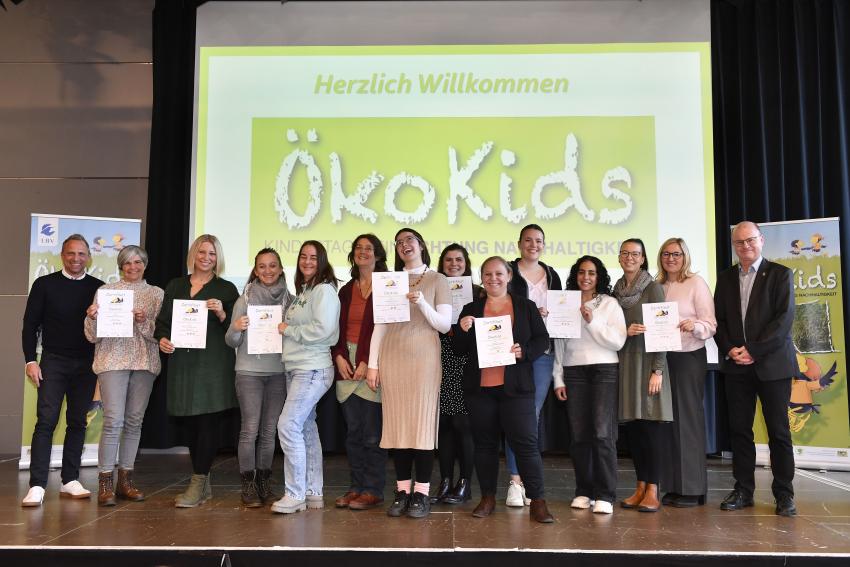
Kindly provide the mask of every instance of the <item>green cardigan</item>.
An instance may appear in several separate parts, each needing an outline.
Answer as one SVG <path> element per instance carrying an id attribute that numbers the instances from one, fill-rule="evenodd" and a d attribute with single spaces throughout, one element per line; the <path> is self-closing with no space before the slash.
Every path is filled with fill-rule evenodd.
<path id="1" fill-rule="evenodd" d="M 227 316 L 222 323 L 213 312 L 209 311 L 205 349 L 178 349 L 167 357 L 167 405 L 169 414 L 176 416 L 190 416 L 222 411 L 238 406 L 235 390 L 235 350 L 226 345 L 224 338 L 229 325 L 234 304 L 239 294 L 232 282 L 215 277 L 202 288 L 194 297 L 190 296 L 191 285 L 188 275 L 171 280 L 166 288 L 162 307 L 156 321 L 155 339 L 170 338 L 173 300 L 178 299 L 206 300 L 211 299 L 221 300 Z"/>

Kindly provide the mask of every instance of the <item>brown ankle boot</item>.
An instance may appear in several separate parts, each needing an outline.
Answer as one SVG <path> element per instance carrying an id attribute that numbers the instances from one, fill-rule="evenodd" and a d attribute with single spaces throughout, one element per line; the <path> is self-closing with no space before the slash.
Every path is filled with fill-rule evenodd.
<path id="1" fill-rule="evenodd" d="M 472 513 L 472 516 L 478 518 L 484 518 L 490 516 L 493 512 L 495 508 L 495 495 L 487 494 L 486 495 L 482 495 L 481 500 Z"/>
<path id="2" fill-rule="evenodd" d="M 657 512 L 661 506 L 661 503 L 658 497 L 658 484 L 647 484 L 644 496 L 638 507 L 638 511 L 643 512 Z"/>
<path id="3" fill-rule="evenodd" d="M 124 499 L 137 502 L 145 500 L 145 496 L 144 493 L 137 489 L 133 482 L 132 475 L 133 471 L 129 469 L 122 469 L 118 468 L 118 479 L 116 491 L 118 497 Z"/>
<path id="4" fill-rule="evenodd" d="M 532 499 L 530 506 L 530 517 L 535 521 L 541 523 L 554 523 L 554 518 L 550 513 L 544 499 Z"/>
<path id="5" fill-rule="evenodd" d="M 620 502 L 622 508 L 630 509 L 638 507 L 643 499 L 646 488 L 646 483 L 642 481 L 638 481 L 634 493 L 630 496 Z"/>
<path id="6" fill-rule="evenodd" d="M 100 472 L 98 478 L 98 506 L 114 506 L 116 503 L 113 485 L 113 472 Z"/>

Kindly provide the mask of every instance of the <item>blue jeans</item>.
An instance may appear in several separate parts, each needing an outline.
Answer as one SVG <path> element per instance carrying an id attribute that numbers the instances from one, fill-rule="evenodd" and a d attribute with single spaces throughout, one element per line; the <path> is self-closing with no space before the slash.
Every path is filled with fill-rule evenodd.
<path id="1" fill-rule="evenodd" d="M 350 490 L 359 493 L 366 493 L 383 498 L 386 472 L 387 451 L 379 446 L 382 429 L 382 404 L 361 398 L 353 393 L 341 406 L 347 429 L 345 445 L 350 467 Z"/>
<path id="2" fill-rule="evenodd" d="M 550 353 L 542 355 L 533 362 L 533 377 L 535 388 L 534 402 L 538 425 L 541 411 L 549 391 L 553 378 L 554 354 Z M 505 454 L 507 467 L 510 474 L 515 475 L 519 474 L 514 452 L 511 448 L 509 443 L 506 439 L 505 444 Z"/>
<path id="3" fill-rule="evenodd" d="M 247 472 L 256 469 L 271 470 L 274 452 L 276 428 L 286 399 L 286 380 L 283 374 L 260 376 L 237 373 L 235 385 L 240 407 L 241 419 L 238 448 L 239 472 Z"/>
<path id="4" fill-rule="evenodd" d="M 287 396 L 277 427 L 281 447 L 284 453 L 285 490 L 288 495 L 298 500 L 304 500 L 307 494 L 318 495 L 323 494 L 323 465 L 321 444 L 316 423 L 316 405 L 332 384 L 334 374 L 333 367 L 314 370 L 295 370 L 285 372 Z"/>
<path id="5" fill-rule="evenodd" d="M 117 370 L 104 372 L 98 375 L 103 411 L 103 428 L 98 450 L 98 467 L 101 472 L 112 472 L 117 458 L 119 469 L 133 470 L 141 434 L 142 423 L 156 376 L 150 372 L 143 370 Z"/>

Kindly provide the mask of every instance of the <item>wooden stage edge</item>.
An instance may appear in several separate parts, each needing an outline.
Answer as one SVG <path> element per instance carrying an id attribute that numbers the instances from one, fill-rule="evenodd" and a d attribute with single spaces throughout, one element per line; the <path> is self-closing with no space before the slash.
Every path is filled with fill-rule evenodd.
<path id="1" fill-rule="evenodd" d="M 544 459 L 547 500 L 557 523 L 545 526 L 529 521 L 527 509 L 505 508 L 503 486 L 494 516 L 483 520 L 470 517 L 479 493 L 473 482 L 473 501 L 457 506 L 436 505 L 428 519 L 388 518 L 383 508 L 359 512 L 333 508 L 333 499 L 347 489 L 348 466 L 344 455 L 326 455 L 324 468 L 325 508 L 284 516 L 271 513 L 268 508 L 244 509 L 239 500 L 238 466 L 234 455 L 220 455 L 212 472 L 213 500 L 195 509 L 175 510 L 171 500 L 184 488 L 190 469 L 187 455 L 141 454 L 136 466 L 137 485 L 149 495 L 144 503 L 123 503 L 111 508 L 98 507 L 95 500 L 72 501 L 58 498 L 59 472 L 51 472 L 44 506 L 36 509 L 22 509 L 19 501 L 27 491 L 28 471 L 17 471 L 17 459 L 0 461 L 0 563 L 17 566 L 33 560 L 48 565 L 188 565 L 240 566 L 291 559 L 315 567 L 344 563 L 349 567 L 402 562 L 415 565 L 512 567 L 560 564 L 617 566 L 682 565 L 847 565 L 850 558 L 850 472 L 798 471 L 795 483 L 798 517 L 776 517 L 770 489 L 770 470 L 758 469 L 755 506 L 739 512 L 721 512 L 718 505 L 732 485 L 730 462 L 710 459 L 708 504 L 693 509 L 664 508 L 650 515 L 617 508 L 610 517 L 568 507 L 575 487 L 571 461 L 565 456 L 547 455 Z M 635 480 L 630 460 L 620 460 L 618 497 L 628 496 Z M 80 481 L 93 490 L 96 486 L 97 470 L 84 467 Z M 275 477 L 282 477 L 282 458 L 276 456 Z"/>

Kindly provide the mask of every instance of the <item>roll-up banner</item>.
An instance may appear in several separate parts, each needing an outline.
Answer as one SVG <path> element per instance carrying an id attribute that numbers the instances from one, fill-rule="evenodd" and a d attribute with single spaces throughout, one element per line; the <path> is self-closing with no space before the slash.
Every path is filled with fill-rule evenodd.
<path id="1" fill-rule="evenodd" d="M 117 255 L 124 246 L 140 244 L 141 220 L 74 216 L 33 213 L 31 217 L 31 235 L 28 291 L 37 278 L 62 269 L 61 249 L 63 241 L 72 234 L 82 234 L 90 244 L 91 262 L 86 269 L 87 273 L 108 283 L 117 282 L 120 278 L 117 262 Z M 24 376 L 25 384 L 22 417 L 22 445 L 19 469 L 28 469 L 30 465 L 31 440 L 36 421 L 37 390 Z M 102 428 L 102 405 L 97 388 L 87 416 L 87 428 L 81 465 L 97 465 L 97 450 Z M 63 403 L 59 421 L 54 431 L 50 467 L 61 467 L 65 428 L 65 404 Z M 38 352 L 39 359 L 41 354 L 41 345 L 39 341 Z"/>
<path id="2" fill-rule="evenodd" d="M 792 334 L 800 370 L 794 377 L 788 411 L 797 467 L 838 470 L 850 470 L 850 425 L 848 415 L 847 369 L 846 365 L 839 218 L 825 218 L 760 224 L 761 230 L 765 237 L 763 256 L 792 270 L 794 283 L 796 308 Z M 758 464 L 769 464 L 769 451 L 763 417 L 756 418 L 755 436 Z"/>

